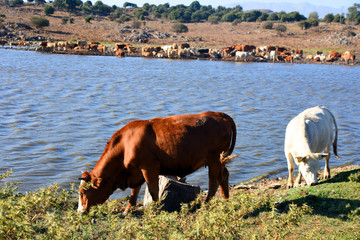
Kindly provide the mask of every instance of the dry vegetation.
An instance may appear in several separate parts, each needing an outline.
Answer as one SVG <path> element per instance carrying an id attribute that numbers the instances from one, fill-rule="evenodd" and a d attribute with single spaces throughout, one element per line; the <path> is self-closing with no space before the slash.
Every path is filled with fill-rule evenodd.
<path id="1" fill-rule="evenodd" d="M 150 38 L 148 44 L 153 45 L 170 44 L 176 42 L 187 42 L 196 47 L 208 47 L 219 48 L 236 44 L 251 44 L 257 46 L 274 45 L 292 48 L 302 49 L 306 52 L 313 52 L 317 50 L 329 51 L 327 50 L 351 51 L 358 55 L 360 51 L 360 26 L 356 25 L 333 23 L 325 23 L 321 22 L 318 27 L 313 27 L 306 30 L 301 30 L 297 23 L 285 23 L 287 30 L 285 33 L 279 33 L 275 30 L 262 29 L 262 23 L 256 22 L 253 23 L 245 22 L 234 25 L 232 23 L 222 22 L 218 24 L 210 24 L 209 22 L 199 23 L 190 23 L 186 24 L 190 30 L 187 33 L 177 34 L 171 31 L 171 27 L 175 22 L 167 20 L 155 20 L 142 22 L 140 29 L 135 29 L 131 27 L 132 21 L 120 24 L 103 17 L 96 17 L 89 23 L 85 23 L 84 16 L 79 16 L 71 15 L 67 12 L 57 11 L 51 16 L 47 16 L 42 12 L 43 7 L 26 6 L 13 8 L 9 7 L 0 6 L 0 13 L 6 15 L 5 22 L 12 22 L 23 23 L 31 26 L 30 19 L 33 16 L 39 16 L 46 17 L 50 22 L 50 26 L 40 30 L 33 28 L 32 30 L 16 29 L 13 31 L 21 31 L 23 36 L 29 37 L 42 36 L 55 40 L 76 40 L 99 41 L 103 43 L 124 42 L 124 38 L 135 34 L 148 33 L 168 33 L 172 35 L 167 38 Z M 74 23 L 62 24 L 62 17 L 70 17 L 74 18 Z M 274 22 L 274 29 L 277 24 L 283 24 Z M 352 34 L 357 34 L 354 36 L 349 36 Z"/>

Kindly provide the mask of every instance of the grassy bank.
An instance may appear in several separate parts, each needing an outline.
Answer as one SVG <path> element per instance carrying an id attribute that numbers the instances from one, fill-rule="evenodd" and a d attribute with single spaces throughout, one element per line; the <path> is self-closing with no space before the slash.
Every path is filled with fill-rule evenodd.
<path id="1" fill-rule="evenodd" d="M 301 187 L 287 190 L 285 180 L 278 180 L 282 187 L 276 190 L 270 187 L 275 181 L 264 181 L 256 185 L 256 189 L 248 189 L 232 190 L 230 199 L 226 200 L 216 197 L 208 204 L 203 204 L 204 193 L 190 206 L 183 206 L 181 212 L 168 213 L 160 210 L 155 204 L 145 208 L 140 208 L 125 216 L 121 215 L 127 201 L 110 200 L 106 204 L 92 208 L 89 214 L 77 214 L 76 209 L 77 205 L 76 186 L 71 190 L 62 189 L 55 185 L 48 188 L 25 194 L 15 194 L 16 184 L 10 184 L 5 182 L 0 190 L 0 239 L 151 239 L 280 239 L 360 239 L 360 166 L 353 166 L 345 168 L 332 170 L 333 177 L 328 180 L 322 180 L 320 185 L 309 187 Z M 4 173 L 0 178 L 1 182 L 6 181 Z"/>

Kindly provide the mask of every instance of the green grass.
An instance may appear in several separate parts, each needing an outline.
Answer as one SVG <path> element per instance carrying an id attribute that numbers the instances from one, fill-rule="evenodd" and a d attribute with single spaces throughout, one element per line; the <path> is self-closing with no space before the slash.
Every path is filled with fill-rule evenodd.
<path id="1" fill-rule="evenodd" d="M 204 203 L 205 194 L 201 194 L 192 204 L 183 206 L 181 211 L 170 213 L 159 210 L 160 206 L 153 204 L 148 207 L 138 208 L 124 217 L 122 213 L 126 205 L 126 200 L 110 200 L 106 203 L 92 208 L 88 214 L 80 214 L 76 213 L 77 203 L 77 196 L 75 186 L 70 190 L 62 189 L 56 185 L 25 194 L 16 194 L 16 184 L 3 182 L 9 172 L 0 176 L 1 185 L 0 192 L 0 239 L 360 239 L 360 183 L 356 180 L 360 173 L 360 167 L 351 170 L 347 170 L 336 174 L 330 179 L 321 181 L 319 185 L 308 187 L 301 187 L 288 190 L 284 188 L 278 189 L 270 189 L 262 188 L 250 190 L 233 190 L 230 198 L 226 200 L 216 196 L 208 205 Z M 287 184 L 284 179 L 282 185 Z"/>

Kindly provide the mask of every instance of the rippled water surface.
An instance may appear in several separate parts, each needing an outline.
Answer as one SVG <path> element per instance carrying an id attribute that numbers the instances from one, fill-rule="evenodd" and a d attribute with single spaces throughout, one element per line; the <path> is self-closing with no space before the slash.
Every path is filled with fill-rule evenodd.
<path id="1" fill-rule="evenodd" d="M 305 109 L 317 105 L 326 105 L 331 109 L 337 119 L 339 127 L 339 154 L 342 160 L 331 157 L 330 165 L 335 166 L 353 162 L 360 165 L 358 153 L 360 147 L 359 134 L 360 112 L 360 66 L 303 65 L 305 64 L 240 63 L 196 60 L 190 61 L 92 56 L 76 56 L 43 54 L 30 51 L 0 50 L 0 173 L 13 168 L 13 173 L 7 181 L 20 181 L 19 192 L 31 191 L 57 183 L 64 187 L 69 187 L 70 183 L 77 182 L 82 170 L 92 170 L 102 153 L 106 143 L 113 133 L 132 120 L 183 114 L 197 113 L 209 110 L 225 112 L 232 116 L 237 124 L 238 136 L 234 153 L 240 155 L 228 164 L 230 175 L 230 184 L 235 184 L 263 174 L 282 177 L 287 175 L 287 166 L 283 151 L 285 128 L 290 119 Z M 207 169 L 204 168 L 189 176 L 187 181 L 207 188 Z M 125 192 L 118 195 L 123 196 L 130 192 Z"/>

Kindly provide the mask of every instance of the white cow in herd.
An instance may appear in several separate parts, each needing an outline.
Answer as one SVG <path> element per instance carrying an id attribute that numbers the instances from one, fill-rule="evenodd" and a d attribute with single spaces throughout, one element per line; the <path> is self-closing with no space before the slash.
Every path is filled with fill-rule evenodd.
<path id="1" fill-rule="evenodd" d="M 301 182 L 301 176 L 303 175 L 308 186 L 317 184 L 317 173 L 320 168 L 320 159 L 325 158 L 324 178 L 330 178 L 330 170 L 329 166 L 330 152 L 331 145 L 333 145 L 333 151 L 336 157 L 340 159 L 337 153 L 337 139 L 338 131 L 336 121 L 332 113 L 327 108 L 319 106 L 307 109 L 291 120 L 287 126 L 285 137 L 285 144 L 284 149 L 288 165 L 289 174 L 288 183 L 288 189 L 294 186 L 293 172 L 294 168 L 294 160 L 299 168 L 299 174 L 295 182 L 295 186 L 298 186 Z"/>

